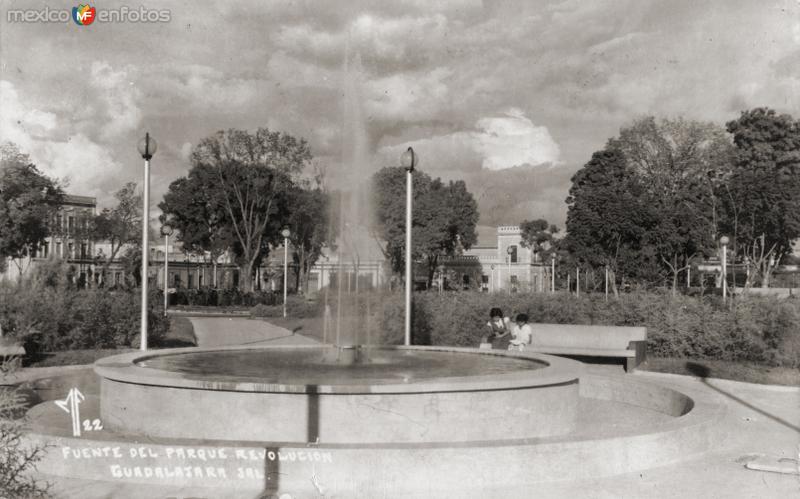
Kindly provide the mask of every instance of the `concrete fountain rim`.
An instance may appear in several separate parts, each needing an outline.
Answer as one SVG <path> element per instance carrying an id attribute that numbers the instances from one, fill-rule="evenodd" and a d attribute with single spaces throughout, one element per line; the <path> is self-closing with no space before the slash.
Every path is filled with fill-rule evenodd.
<path id="1" fill-rule="evenodd" d="M 472 355 L 505 356 L 525 359 L 545 364 L 544 368 L 502 374 L 448 377 L 404 383 L 374 384 L 359 383 L 330 385 L 310 385 L 286 383 L 261 383 L 249 381 L 239 381 L 199 379 L 176 372 L 138 366 L 137 362 L 160 356 L 190 353 L 220 352 L 268 349 L 278 350 L 318 349 L 327 347 L 323 345 L 238 345 L 236 346 L 199 348 L 195 347 L 131 352 L 100 359 L 94 363 L 94 371 L 102 378 L 122 382 L 174 388 L 263 393 L 312 394 L 387 394 L 480 391 L 502 389 L 550 386 L 577 383 L 583 371 L 582 363 L 569 359 L 536 353 L 495 350 L 479 350 L 471 348 L 428 346 L 378 346 L 372 347 L 393 350 L 446 352 Z"/>

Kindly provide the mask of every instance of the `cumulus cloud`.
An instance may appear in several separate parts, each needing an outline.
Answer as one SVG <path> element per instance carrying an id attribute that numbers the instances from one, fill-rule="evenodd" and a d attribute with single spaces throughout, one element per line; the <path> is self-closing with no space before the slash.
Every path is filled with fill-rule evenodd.
<path id="1" fill-rule="evenodd" d="M 37 137 L 44 136 L 54 129 L 56 124 L 56 114 L 28 108 L 20 101 L 20 97 L 14 85 L 10 81 L 0 80 L 0 122 L 0 141 L 4 142 L 8 141 L 16 144 L 24 151 L 29 150 Z"/>
<path id="2" fill-rule="evenodd" d="M 494 171 L 526 165 L 530 166 L 558 164 L 560 159 L 560 149 L 549 133 L 547 127 L 535 125 L 521 110 L 512 108 L 507 111 L 501 116 L 485 117 L 478 120 L 475 126 L 476 131 L 460 131 L 406 142 L 381 148 L 380 155 L 385 161 L 389 162 L 409 146 L 413 147 L 425 161 L 424 169 L 437 170 L 459 170 L 466 172 L 482 168 Z"/>
<path id="3" fill-rule="evenodd" d="M 139 126 L 142 118 L 142 112 L 138 104 L 141 95 L 130 76 L 131 69 L 115 70 L 105 61 L 96 61 L 92 63 L 89 81 L 94 90 L 92 102 L 100 108 L 93 112 L 91 118 L 94 122 L 103 121 L 101 136 L 105 141 L 134 130 Z"/>
<path id="4" fill-rule="evenodd" d="M 68 191 L 77 194 L 94 196 L 103 199 L 109 198 L 111 194 L 105 188 L 107 183 L 116 184 L 123 168 L 114 158 L 108 148 L 95 142 L 82 133 L 69 134 L 68 127 L 61 123 L 55 114 L 37 109 L 30 105 L 9 81 L 0 81 L 0 107 L 3 111 L 0 115 L 0 141 L 8 141 L 17 145 L 23 153 L 27 153 L 40 170 L 47 175 L 58 180 L 68 187 Z"/>
<path id="5" fill-rule="evenodd" d="M 483 167 L 490 170 L 498 170 L 526 164 L 533 165 L 548 163 L 554 164 L 558 162 L 560 154 L 560 149 L 545 126 L 536 126 L 520 109 L 512 108 L 507 111 L 504 116 L 498 117 L 483 118 L 478 121 L 477 126 L 481 131 L 474 134 L 476 148 L 483 156 Z"/>

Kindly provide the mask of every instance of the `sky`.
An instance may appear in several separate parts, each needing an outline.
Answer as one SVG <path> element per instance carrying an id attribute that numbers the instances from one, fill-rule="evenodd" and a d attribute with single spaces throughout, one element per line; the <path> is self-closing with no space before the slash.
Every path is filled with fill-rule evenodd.
<path id="1" fill-rule="evenodd" d="M 82 27 L 74 22 L 10 22 L 9 10 L 70 10 L 78 3 L 0 0 L 0 142 L 13 141 L 46 173 L 65 182 L 71 194 L 96 196 L 101 207 L 111 205 L 114 193 L 126 181 L 142 182 L 142 163 L 135 142 L 148 130 L 160 145 L 152 162 L 151 193 L 154 208 L 173 180 L 187 173 L 192 146 L 220 129 L 268 127 L 308 139 L 316 161 L 332 179 L 340 177 L 351 128 L 346 125 L 345 55 L 361 59 L 359 103 L 371 168 L 398 165 L 400 152 L 412 145 L 421 158 L 419 168 L 436 177 L 464 180 L 479 202 L 482 225 L 516 224 L 525 219 L 542 218 L 563 225 L 571 176 L 624 125 L 644 116 L 712 121 L 722 126 L 748 108 L 767 106 L 800 118 L 800 0 L 647 1 L 635 0 L 485 1 L 459 0 L 325 1 L 311 0 L 108 2 L 90 4 L 99 10 L 132 9 L 168 10 L 169 22 L 96 22 Z"/>

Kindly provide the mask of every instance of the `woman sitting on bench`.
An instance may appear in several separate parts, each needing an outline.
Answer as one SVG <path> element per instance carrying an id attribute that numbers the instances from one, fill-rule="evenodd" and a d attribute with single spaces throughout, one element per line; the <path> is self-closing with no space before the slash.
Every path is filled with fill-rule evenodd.
<path id="1" fill-rule="evenodd" d="M 486 333 L 482 336 L 480 348 L 485 349 L 491 349 L 493 341 L 504 337 L 510 334 L 511 324 L 508 317 L 504 317 L 501 309 L 496 307 L 490 310 L 490 320 L 486 323 L 487 329 Z"/>

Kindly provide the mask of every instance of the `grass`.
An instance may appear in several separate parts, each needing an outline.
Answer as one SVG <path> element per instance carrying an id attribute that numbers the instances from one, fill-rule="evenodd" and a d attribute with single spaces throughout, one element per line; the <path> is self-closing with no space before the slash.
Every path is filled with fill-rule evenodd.
<path id="1" fill-rule="evenodd" d="M 44 367 L 93 364 L 96 360 L 105 357 L 135 351 L 131 348 L 120 348 L 116 349 L 96 349 L 74 350 L 40 353 L 36 355 L 26 356 L 23 360 L 23 367 Z M 170 317 L 170 327 L 162 344 L 157 348 L 175 348 L 196 346 L 196 340 L 192 324 L 186 317 Z"/>
<path id="2" fill-rule="evenodd" d="M 637 368 L 646 371 L 698 376 L 764 384 L 795 386 L 800 386 L 800 370 L 784 367 L 775 367 L 752 363 L 715 360 L 699 360 L 675 358 L 666 358 L 651 357 Z"/>

